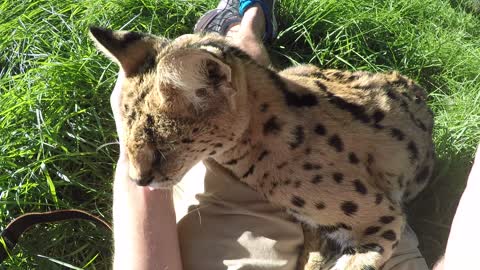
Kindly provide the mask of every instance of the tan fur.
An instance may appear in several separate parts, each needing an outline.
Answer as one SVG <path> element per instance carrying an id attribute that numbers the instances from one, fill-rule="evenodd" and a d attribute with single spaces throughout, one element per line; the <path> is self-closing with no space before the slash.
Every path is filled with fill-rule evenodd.
<path id="1" fill-rule="evenodd" d="M 432 115 L 425 103 L 426 93 L 409 79 L 396 73 L 379 74 L 320 69 L 310 65 L 294 67 L 277 73 L 259 65 L 218 35 L 190 35 L 167 43 L 161 38 L 157 44 L 150 40 L 148 52 L 156 60 L 153 66 L 126 78 L 122 91 L 122 111 L 132 179 L 146 185 L 146 179 L 153 180 L 149 185 L 155 187 L 172 187 L 198 161 L 210 158 L 229 169 L 238 179 L 264 195 L 271 202 L 283 206 L 296 217 L 317 230 L 321 236 L 333 239 L 342 251 L 352 253 L 343 255 L 332 269 L 379 269 L 390 256 L 400 236 L 404 223 L 402 203 L 418 194 L 426 184 L 433 166 Z M 305 269 L 321 269 L 322 263 L 309 263 Z M 306 252 L 315 250 L 307 247 Z"/>

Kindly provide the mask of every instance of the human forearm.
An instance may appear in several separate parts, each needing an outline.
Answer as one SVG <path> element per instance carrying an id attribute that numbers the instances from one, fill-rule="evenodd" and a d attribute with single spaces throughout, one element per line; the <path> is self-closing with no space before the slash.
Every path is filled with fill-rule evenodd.
<path id="1" fill-rule="evenodd" d="M 127 179 L 126 165 L 121 160 L 117 166 L 114 187 L 113 222 L 114 224 L 114 269 L 145 270 L 181 270 L 181 265 L 175 216 L 171 191 L 167 190 L 159 190 L 151 191 L 147 189 L 138 187 L 131 181 Z"/>

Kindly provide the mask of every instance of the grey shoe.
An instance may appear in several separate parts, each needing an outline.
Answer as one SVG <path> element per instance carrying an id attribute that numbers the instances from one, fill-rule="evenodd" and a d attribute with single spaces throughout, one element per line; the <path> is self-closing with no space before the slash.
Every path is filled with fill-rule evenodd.
<path id="1" fill-rule="evenodd" d="M 205 32 L 214 32 L 218 33 L 222 35 L 226 35 L 227 31 L 233 24 L 240 23 L 242 18 L 239 13 L 239 0 L 221 0 L 216 8 L 207 12 L 203 16 L 199 18 L 194 28 L 194 33 Z"/>

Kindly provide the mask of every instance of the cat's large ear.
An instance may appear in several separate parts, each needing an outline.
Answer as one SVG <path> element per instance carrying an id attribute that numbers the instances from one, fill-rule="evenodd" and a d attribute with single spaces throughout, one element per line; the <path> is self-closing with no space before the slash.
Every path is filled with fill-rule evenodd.
<path id="1" fill-rule="evenodd" d="M 232 69 L 218 54 L 202 49 L 190 49 L 180 50 L 171 55 L 167 65 L 163 66 L 159 69 L 163 76 L 167 75 L 171 77 L 169 81 L 173 82 L 182 89 L 185 97 L 196 107 L 207 107 L 211 105 L 218 106 L 218 98 L 225 97 L 229 102 L 232 107 L 235 107 L 233 103 L 233 94 L 236 92 L 232 84 Z"/>
<path id="2" fill-rule="evenodd" d="M 90 36 L 95 43 L 98 49 L 104 53 L 108 57 L 120 65 L 127 76 L 134 74 L 139 71 L 142 65 L 146 62 L 150 52 L 153 50 L 151 40 L 149 40 L 149 35 L 137 32 L 123 31 L 114 31 L 107 29 L 96 27 L 90 27 Z"/>

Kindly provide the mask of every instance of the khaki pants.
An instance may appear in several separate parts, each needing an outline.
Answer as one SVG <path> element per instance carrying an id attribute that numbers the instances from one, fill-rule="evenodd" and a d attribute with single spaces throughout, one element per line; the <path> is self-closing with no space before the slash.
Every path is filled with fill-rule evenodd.
<path id="1" fill-rule="evenodd" d="M 295 270 L 300 250 L 304 240 L 301 226 L 295 222 L 280 208 L 272 205 L 263 199 L 260 195 L 232 177 L 225 169 L 213 162 L 209 161 L 205 162 L 207 169 L 205 179 L 205 193 L 196 196 L 200 203 L 195 209 L 191 209 L 187 215 L 182 218 L 178 224 L 183 270 L 253 270 L 260 269 Z M 407 226 L 396 251 L 382 270 L 428 270 L 427 266 L 417 247 L 419 242 L 412 230 Z"/>

